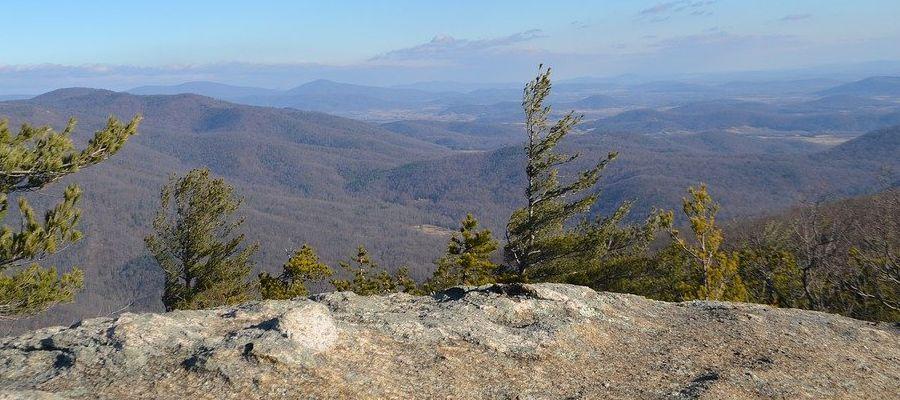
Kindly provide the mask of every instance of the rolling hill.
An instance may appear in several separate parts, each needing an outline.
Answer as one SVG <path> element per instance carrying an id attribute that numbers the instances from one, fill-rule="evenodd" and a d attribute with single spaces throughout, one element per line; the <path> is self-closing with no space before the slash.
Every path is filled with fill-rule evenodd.
<path id="1" fill-rule="evenodd" d="M 872 103 L 856 101 L 852 104 L 847 104 L 847 97 L 841 99 L 845 106 L 835 110 L 832 102 L 836 99 L 825 100 L 820 103 L 805 103 L 801 105 L 781 105 L 750 101 L 723 99 L 712 101 L 695 102 L 664 109 L 655 109 L 647 108 L 627 111 L 620 114 L 591 122 L 589 126 L 606 131 L 652 133 L 663 132 L 717 130 L 739 127 L 749 127 L 783 131 L 827 132 L 863 132 L 888 126 L 900 124 L 900 104 L 885 103 L 888 107 L 870 107 Z M 849 107 L 853 112 L 846 112 Z"/>
<path id="2" fill-rule="evenodd" d="M 614 97 L 607 95 L 591 95 L 575 102 L 571 103 L 571 108 L 582 109 L 593 109 L 615 107 L 623 105 L 622 101 Z"/>
<path id="3" fill-rule="evenodd" d="M 142 239 L 147 232 L 158 202 L 158 191 L 170 174 L 205 165 L 234 184 L 246 199 L 247 235 L 263 243 L 258 264 L 273 271 L 284 261 L 285 251 L 308 241 L 319 249 L 325 260 L 345 259 L 357 244 L 367 244 L 387 264 L 408 263 L 423 275 L 446 238 L 424 235 L 414 226 L 424 224 L 452 224 L 450 219 L 435 219 L 415 209 L 366 198 L 348 196 L 344 188 L 351 177 L 368 171 L 395 167 L 407 162 L 448 155 L 446 148 L 385 130 L 375 125 L 319 113 L 238 105 L 196 95 L 142 96 L 92 89 L 62 89 L 25 101 L 0 102 L 0 117 L 9 118 L 13 125 L 26 121 L 62 126 L 71 115 L 79 117 L 79 140 L 102 125 L 109 114 L 125 118 L 140 112 L 145 117 L 138 136 L 110 161 L 83 171 L 45 191 L 31 195 L 36 205 L 52 203 L 67 182 L 76 181 L 85 189 L 83 227 L 86 239 L 64 253 L 55 261 L 61 265 L 76 263 L 85 268 L 87 287 L 75 304 L 67 305 L 26 324 L 69 323 L 72 318 L 103 313 L 133 302 L 133 310 L 158 309 L 159 274 L 147 258 Z"/>
<path id="4" fill-rule="evenodd" d="M 883 160 L 886 167 L 891 168 L 896 171 L 900 168 L 900 127 L 891 127 L 872 131 L 848 141 L 840 145 L 822 152 L 816 155 L 820 159 L 825 160 L 830 159 L 852 161 L 871 159 L 869 160 Z"/>
<path id="5" fill-rule="evenodd" d="M 841 85 L 821 91 L 820 94 L 825 95 L 852 95 L 872 97 L 873 96 L 881 96 L 900 97 L 900 77 L 894 76 L 877 76 Z"/>
<path id="6" fill-rule="evenodd" d="M 85 188 L 83 229 L 87 238 L 52 261 L 63 267 L 75 263 L 85 268 L 87 287 L 74 304 L 61 306 L 38 318 L 19 322 L 19 328 L 71 322 L 78 318 L 108 313 L 130 304 L 132 310 L 159 310 L 160 275 L 142 245 L 157 205 L 158 190 L 170 174 L 205 165 L 234 184 L 245 198 L 246 235 L 261 242 L 257 268 L 273 271 L 287 258 L 285 251 L 307 242 L 316 247 L 327 263 L 348 258 L 357 244 L 366 244 L 381 263 L 392 268 L 407 264 L 419 280 L 430 274 L 433 260 L 445 249 L 446 230 L 422 229 L 427 225 L 453 229 L 466 212 L 472 212 L 498 233 L 510 211 L 518 205 L 522 186 L 522 158 L 517 125 L 475 122 L 402 121 L 381 126 L 315 112 L 240 105 L 192 94 L 142 96 L 94 89 L 75 88 L 55 91 L 27 100 L 0 102 L 0 115 L 16 124 L 27 121 L 62 126 L 70 116 L 80 117 L 79 139 L 101 126 L 109 114 L 125 118 L 140 112 L 145 118 L 139 134 L 113 159 L 68 178 Z M 652 207 L 676 208 L 686 186 L 702 181 L 709 183 L 726 216 L 737 217 L 790 206 L 799 199 L 827 191 L 845 195 L 864 193 L 876 185 L 880 168 L 896 158 L 896 129 L 876 132 L 827 151 L 853 155 L 849 160 L 824 153 L 821 145 L 803 141 L 763 139 L 715 131 L 674 135 L 614 134 L 597 130 L 577 133 L 565 142 L 569 150 L 583 152 L 583 162 L 594 160 L 614 149 L 622 156 L 605 172 L 600 212 L 625 199 L 635 199 L 635 218 Z M 66 181 L 30 196 L 38 206 L 53 203 Z M 708 106 L 700 114 L 714 112 L 715 107 Z"/>
<path id="7" fill-rule="evenodd" d="M 807 147 L 803 144 L 750 138 L 728 133 L 710 133 L 669 136 L 591 133 L 575 136 L 564 146 L 582 153 L 580 164 L 582 168 L 613 149 L 621 155 L 606 171 L 601 183 L 603 192 L 597 212 L 610 212 L 620 201 L 634 200 L 636 219 L 654 207 L 677 209 L 686 187 L 702 182 L 709 184 L 713 195 L 723 205 L 722 217 L 731 218 L 754 215 L 791 206 L 799 201 L 813 199 L 826 193 L 838 196 L 850 196 L 865 193 L 878 186 L 883 167 L 900 168 L 898 161 L 900 126 L 870 133 L 857 139 L 827 150 L 820 146 Z M 431 214 L 456 215 L 477 209 L 477 216 L 493 229 L 502 230 L 506 218 L 519 202 L 525 180 L 522 170 L 524 160 L 518 145 L 483 153 L 463 154 L 441 159 L 420 161 L 375 174 L 354 186 L 356 190 L 377 195 L 386 201 L 423 208 Z M 879 151 L 868 152 L 868 147 L 879 147 Z M 833 155 L 844 154 L 845 158 Z"/>
<path id="8" fill-rule="evenodd" d="M 808 101 L 802 104 L 805 109 L 813 111 L 816 110 L 854 110 L 862 108 L 875 108 L 896 107 L 897 105 L 893 103 L 876 99 L 849 94 L 837 94 L 833 95 L 829 95 L 813 100 Z"/>
<path id="9" fill-rule="evenodd" d="M 488 150 L 506 146 L 517 143 L 521 140 L 521 126 L 514 124 L 491 123 L 472 121 L 441 121 L 419 120 L 403 120 L 383 124 L 380 126 L 386 129 L 403 135 L 458 150 Z"/>

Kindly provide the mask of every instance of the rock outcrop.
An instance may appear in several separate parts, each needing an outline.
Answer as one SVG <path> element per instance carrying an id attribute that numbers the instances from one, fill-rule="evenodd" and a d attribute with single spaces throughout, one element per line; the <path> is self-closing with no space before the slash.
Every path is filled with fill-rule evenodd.
<path id="1" fill-rule="evenodd" d="M 347 293 L 330 293 L 292 301 L 266 301 L 216 309 L 155 314 L 131 314 L 87 320 L 70 327 L 54 327 L 0 340 L 0 398 L 65 399 L 99 398 L 120 399 L 393 398 L 524 399 L 603 398 L 721 399 L 730 398 L 888 398 L 900 396 L 900 332 L 896 325 L 869 323 L 828 314 L 755 305 L 712 302 L 664 303 L 630 295 L 597 292 L 583 287 L 553 284 L 455 288 L 429 298 L 401 294 L 365 297 Z"/>

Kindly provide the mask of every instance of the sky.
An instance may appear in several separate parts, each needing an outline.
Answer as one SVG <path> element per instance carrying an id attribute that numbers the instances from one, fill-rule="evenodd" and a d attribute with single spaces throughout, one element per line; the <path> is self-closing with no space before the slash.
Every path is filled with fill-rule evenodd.
<path id="1" fill-rule="evenodd" d="M 735 71 L 777 70 L 900 60 L 900 23 L 900 0 L 692 0 L 420 1 L 280 1 L 266 0 L 244 1 L 54 1 L 5 0 L 0 5 L 3 27 L 0 33 L 0 93 L 30 93 L 66 86 L 104 87 L 119 90 L 145 84 L 169 84 L 201 80 L 285 89 L 318 78 L 368 84 L 389 85 L 426 81 L 495 82 L 520 81 L 532 75 L 538 63 L 551 64 L 561 78 L 634 74 L 656 77 L 678 74 L 702 74 Z"/>

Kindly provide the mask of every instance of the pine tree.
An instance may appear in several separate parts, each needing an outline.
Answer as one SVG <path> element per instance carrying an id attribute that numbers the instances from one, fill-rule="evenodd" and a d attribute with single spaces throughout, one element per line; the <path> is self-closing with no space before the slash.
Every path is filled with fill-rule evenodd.
<path id="1" fill-rule="evenodd" d="M 234 188 L 221 179 L 211 178 L 209 169 L 194 169 L 182 177 L 174 175 L 161 191 L 161 206 L 153 223 L 154 233 L 145 238 L 146 245 L 165 274 L 165 286 L 162 300 L 167 311 L 178 309 L 196 309 L 236 303 L 250 299 L 250 286 L 247 281 L 252 265 L 250 258 L 258 249 L 258 243 L 243 247 L 244 235 L 237 232 L 244 220 L 235 216 L 243 200 L 234 194 Z"/>
<path id="2" fill-rule="evenodd" d="M 54 267 L 44 268 L 37 261 L 56 252 L 66 245 L 80 239 L 82 235 L 77 226 L 80 216 L 77 206 L 82 192 L 76 184 L 65 188 L 62 201 L 40 217 L 24 198 L 18 199 L 18 208 L 22 216 L 19 231 L 5 225 L 0 228 L 0 319 L 37 314 L 58 303 L 71 301 L 83 285 L 83 273 L 77 268 L 60 275 Z M 0 223 L 6 219 L 10 194 L 38 190 L 72 173 L 105 160 L 120 150 L 129 138 L 137 132 L 141 116 L 136 116 L 126 125 L 111 117 L 104 129 L 96 132 L 84 149 L 77 150 L 71 138 L 76 122 L 72 118 L 63 131 L 58 132 L 48 126 L 37 127 L 25 123 L 16 134 L 11 133 L 6 120 L 0 120 Z"/>
<path id="3" fill-rule="evenodd" d="M 488 229 L 478 230 L 478 221 L 469 213 L 462 222 L 458 235 L 454 234 L 447 245 L 447 253 L 437 261 L 437 268 L 431 279 L 425 283 L 425 292 L 436 292 L 450 287 L 462 285 L 484 285 L 494 281 L 496 271 L 498 267 L 489 257 L 497 250 L 498 244 Z"/>
<path id="4" fill-rule="evenodd" d="M 371 295 L 401 292 L 419 294 L 420 291 L 416 283 L 410 276 L 407 268 L 401 268 L 393 275 L 372 260 L 366 248 L 360 244 L 357 250 L 357 256 L 350 262 L 341 262 L 340 266 L 354 278 L 350 279 L 334 279 L 330 281 L 337 291 L 351 291 L 360 295 Z"/>
<path id="5" fill-rule="evenodd" d="M 291 258 L 283 265 L 283 271 L 281 275 L 274 277 L 265 272 L 259 274 L 260 293 L 263 299 L 288 299 L 309 296 L 309 291 L 305 283 L 314 280 L 321 280 L 332 276 L 333 272 L 330 267 L 320 261 L 315 251 L 311 246 L 305 244 L 295 251 Z"/>
<path id="6" fill-rule="evenodd" d="M 635 288 L 651 286 L 638 282 L 645 275 L 656 274 L 646 269 L 650 245 L 661 229 L 668 228 L 671 224 L 669 213 L 657 210 L 651 212 L 641 224 L 633 224 L 624 222 L 632 207 L 632 202 L 624 202 L 609 216 L 599 215 L 590 221 L 584 221 L 576 227 L 580 244 L 568 261 L 555 263 L 550 267 L 545 267 L 529 275 L 530 279 L 537 281 L 561 282 L 588 286 L 596 290 L 607 291 L 622 291 L 635 292 Z"/>
<path id="7" fill-rule="evenodd" d="M 572 219 L 587 212 L 597 199 L 597 193 L 584 193 L 596 185 L 604 168 L 616 157 L 616 153 L 610 153 L 593 167 L 580 173 L 573 181 L 564 184 L 560 182 L 558 168 L 577 159 L 579 154 L 566 155 L 554 151 L 560 141 L 568 135 L 582 118 L 570 112 L 551 126 L 547 120 L 552 108 L 543 104 L 551 90 L 550 69 L 540 68 L 538 76 L 525 87 L 522 105 L 525 113 L 525 127 L 527 135 L 525 150 L 527 161 L 526 170 L 527 184 L 525 192 L 526 206 L 515 211 L 508 222 L 506 232 L 507 244 L 504 249 L 505 258 L 519 276 L 523 277 L 533 269 L 542 267 L 559 260 L 573 257 L 577 252 L 586 250 L 582 235 L 566 226 Z"/>
<path id="8" fill-rule="evenodd" d="M 716 215 L 720 207 L 708 193 L 706 185 L 702 184 L 699 187 L 689 187 L 689 197 L 683 199 L 683 211 L 689 220 L 695 243 L 690 243 L 681 237 L 677 229 L 671 228 L 670 233 L 675 245 L 683 251 L 692 261 L 700 277 L 700 281 L 688 296 L 692 295 L 697 299 L 714 300 L 747 301 L 748 293 L 739 274 L 739 259 L 737 255 L 721 250 L 723 239 L 722 231 L 716 224 Z"/>

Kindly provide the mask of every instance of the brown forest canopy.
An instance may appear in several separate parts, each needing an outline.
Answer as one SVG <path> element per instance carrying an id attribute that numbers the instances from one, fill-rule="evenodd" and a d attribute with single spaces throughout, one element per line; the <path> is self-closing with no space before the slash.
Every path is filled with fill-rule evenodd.
<path id="1" fill-rule="evenodd" d="M 330 265 L 345 258 L 352 243 L 366 244 L 375 259 L 392 268 L 407 265 L 413 278 L 421 281 L 429 275 L 451 231 L 468 211 L 476 211 L 482 224 L 498 233 L 517 203 L 523 180 L 521 147 L 516 145 L 479 152 L 463 151 L 375 125 L 318 113 L 238 105 L 195 95 L 142 96 L 88 89 L 55 91 L 26 101 L 0 102 L 0 115 L 8 116 L 14 124 L 27 121 L 62 126 L 70 115 L 78 115 L 85 131 L 100 128 L 108 115 L 144 114 L 142 133 L 114 159 L 76 177 L 85 192 L 83 203 L 85 241 L 69 250 L 61 266 L 76 261 L 85 269 L 86 289 L 74 305 L 64 306 L 28 324 L 68 323 L 82 316 L 109 313 L 129 304 L 132 310 L 159 310 L 162 277 L 154 271 L 141 239 L 149 230 L 158 191 L 169 174 L 208 164 L 214 174 L 227 178 L 246 197 L 247 235 L 261 242 L 258 264 L 272 273 L 284 262 L 285 251 L 309 242 Z M 867 193 L 878 185 L 879 170 L 887 163 L 897 168 L 897 157 L 891 157 L 900 129 L 879 130 L 822 153 L 821 146 L 804 142 L 763 140 L 714 131 L 680 135 L 639 135 L 581 131 L 561 147 L 583 151 L 585 162 L 616 149 L 621 157 L 607 169 L 597 210 L 634 199 L 634 215 L 642 215 L 653 206 L 677 209 L 684 188 L 699 181 L 707 182 L 713 195 L 722 205 L 722 218 L 760 214 L 829 192 L 843 196 Z M 500 132 L 519 134 L 505 126 Z M 37 196 L 33 204 L 43 205 Z"/>

